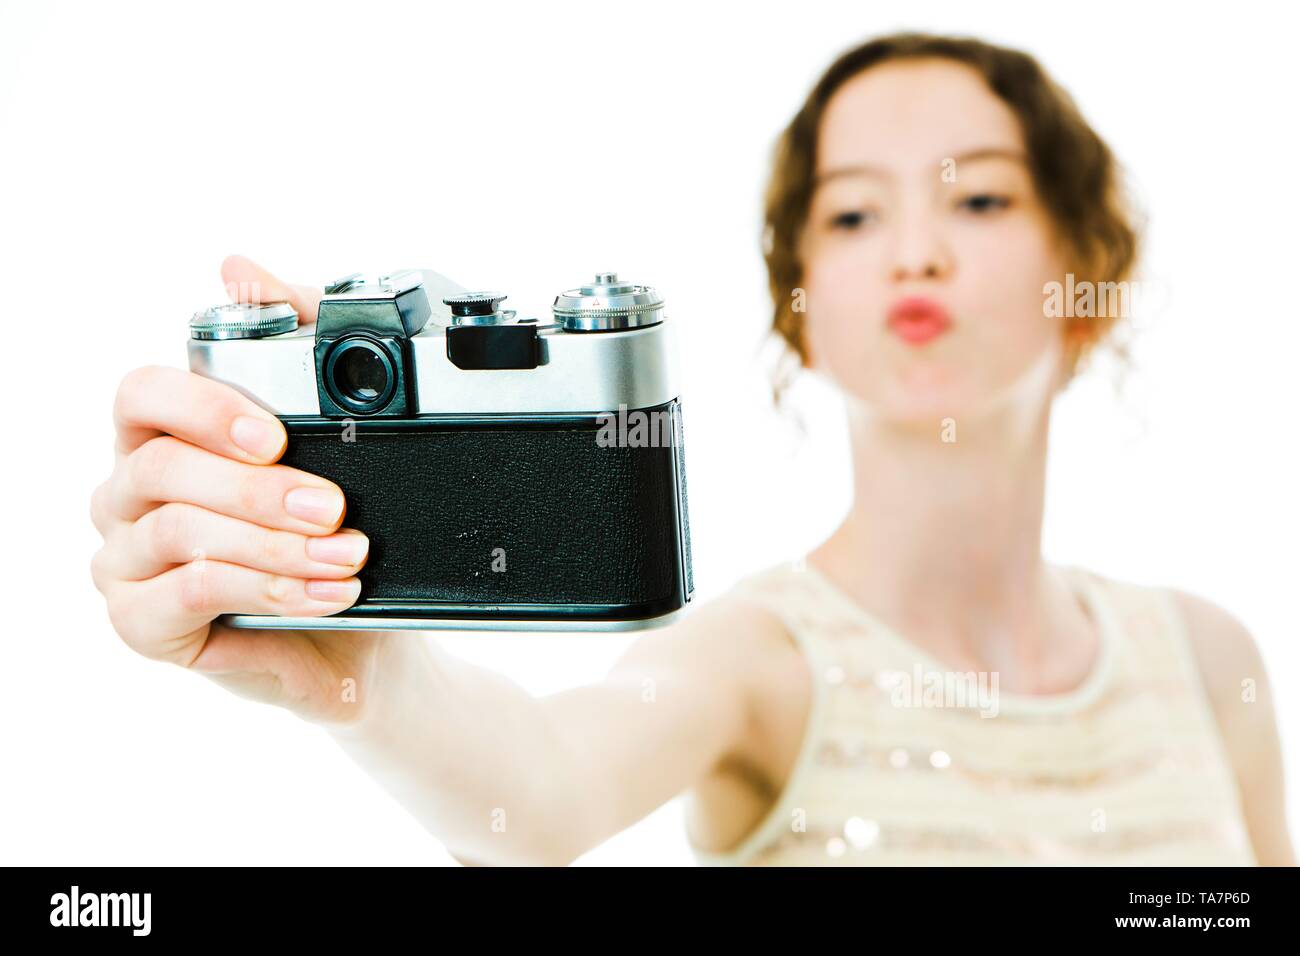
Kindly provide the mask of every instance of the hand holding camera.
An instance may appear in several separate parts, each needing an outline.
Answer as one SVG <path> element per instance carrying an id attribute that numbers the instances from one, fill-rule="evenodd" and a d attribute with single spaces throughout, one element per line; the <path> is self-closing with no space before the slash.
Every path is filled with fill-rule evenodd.
<path id="1" fill-rule="evenodd" d="M 337 613 L 355 603 L 361 587 L 356 575 L 368 558 L 367 536 L 344 526 L 347 509 L 342 490 L 331 480 L 277 463 L 287 443 L 284 427 L 276 417 L 236 389 L 189 372 L 152 366 L 133 371 L 123 379 L 115 401 L 116 455 L 112 474 L 93 494 L 91 514 L 105 544 L 92 560 L 92 577 L 106 599 L 112 624 L 127 644 L 146 656 L 205 671 L 235 691 L 322 720 L 352 721 L 360 712 L 338 693 L 342 679 L 369 680 L 381 648 L 369 633 L 253 632 L 230 628 L 213 619 L 227 613 L 316 617 Z M 221 270 L 228 285 L 292 304 L 302 322 L 313 322 L 321 291 L 283 283 L 244 258 L 230 257 Z"/>

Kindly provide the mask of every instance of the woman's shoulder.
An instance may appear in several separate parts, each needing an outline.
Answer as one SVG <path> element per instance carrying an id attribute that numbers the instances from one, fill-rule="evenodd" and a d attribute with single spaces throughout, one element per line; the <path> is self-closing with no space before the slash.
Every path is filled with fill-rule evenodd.
<path id="1" fill-rule="evenodd" d="M 1241 703 L 1243 687 L 1259 686 L 1264 683 L 1264 665 L 1256 640 L 1239 618 L 1214 601 L 1186 590 L 1172 587 L 1165 589 L 1180 618 L 1183 636 L 1195 661 L 1212 704 L 1221 716 L 1226 708 L 1234 708 Z"/>
<path id="2" fill-rule="evenodd" d="M 804 657 L 819 659 L 817 634 L 826 612 L 826 595 L 818 586 L 811 568 L 801 560 L 766 563 L 740 576 L 714 600 L 735 617 L 759 624 L 770 639 L 778 637 L 782 649 L 792 649 Z"/>
<path id="3" fill-rule="evenodd" d="M 682 621 L 681 627 L 694 633 L 708 634 L 712 641 L 720 641 L 734 647 L 736 653 L 755 663 L 771 661 L 779 668 L 788 667 L 791 653 L 799 650 L 785 610 L 790 601 L 787 565 L 771 564 L 744 574 L 713 596 L 703 599 Z"/>
<path id="4" fill-rule="evenodd" d="M 744 639 L 752 653 L 765 648 L 779 652 L 777 656 L 784 657 L 787 649 L 798 649 L 789 613 L 796 600 L 796 588 L 791 580 L 791 565 L 772 563 L 743 574 L 715 595 L 705 600 L 692 616 L 702 626 L 711 630 L 722 628 Z"/>
<path id="5" fill-rule="evenodd" d="M 699 608 L 696 619 L 705 630 L 728 632 L 739 654 L 744 657 L 749 695 L 756 704 L 754 711 L 761 714 L 790 710 L 801 712 L 805 709 L 810 688 L 814 683 L 812 672 L 822 659 L 816 649 L 810 647 L 802 610 L 807 600 L 797 562 L 770 563 L 744 574 L 718 595 Z"/>
<path id="6" fill-rule="evenodd" d="M 1284 818 L 1280 746 L 1273 693 L 1257 643 L 1241 619 L 1213 600 L 1177 586 L 1141 585 L 1097 577 L 1115 592 L 1164 602 L 1172 645 L 1178 648 L 1194 690 L 1218 732 L 1227 764 L 1236 782 L 1243 812 L 1254 837 L 1255 853 L 1262 863 L 1295 865 Z"/>
<path id="7" fill-rule="evenodd" d="M 771 616 L 788 623 L 791 612 L 816 599 L 817 594 L 812 581 L 812 576 L 805 559 L 798 559 L 769 563 L 747 573 L 731 584 L 722 597 L 729 602 L 762 608 Z"/>
<path id="8" fill-rule="evenodd" d="M 1261 654 L 1251 633 L 1236 616 L 1211 599 L 1176 586 L 1129 581 L 1074 567 L 1073 573 L 1084 577 L 1103 592 L 1110 612 L 1132 653 L 1136 667 L 1146 674 L 1181 674 L 1195 696 L 1204 701 L 1228 738 L 1235 736 L 1233 727 L 1242 724 L 1242 700 L 1266 699 L 1268 685 Z M 1268 707 L 1255 707 L 1253 712 L 1266 712 Z"/>
<path id="9" fill-rule="evenodd" d="M 1139 632 L 1159 629 L 1182 641 L 1203 670 L 1226 664 L 1252 664 L 1259 661 L 1258 649 L 1249 632 L 1237 617 L 1218 604 L 1204 597 L 1175 586 L 1134 581 L 1075 565 L 1066 565 L 1064 571 L 1100 591 L 1127 631 Z"/>

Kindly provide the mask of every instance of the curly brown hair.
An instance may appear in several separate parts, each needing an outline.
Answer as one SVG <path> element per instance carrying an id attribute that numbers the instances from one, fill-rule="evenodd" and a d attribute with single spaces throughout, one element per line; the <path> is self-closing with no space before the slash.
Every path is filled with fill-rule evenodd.
<path id="1" fill-rule="evenodd" d="M 827 103 L 841 86 L 867 69 L 888 61 L 942 57 L 973 67 L 1018 117 L 1036 190 L 1072 256 L 1076 277 L 1096 283 L 1126 281 L 1132 274 L 1138 257 L 1139 237 L 1136 215 L 1125 197 L 1120 167 L 1106 144 L 1082 116 L 1069 94 L 1055 83 L 1031 55 L 974 39 L 908 32 L 875 38 L 843 53 L 827 68 L 776 143 L 765 198 L 763 249 L 774 310 L 771 332 L 786 345 L 773 388 L 778 401 L 791 375 L 810 364 L 802 313 L 794 310 L 792 291 L 803 283 L 798 246 L 813 195 L 818 131 Z M 1067 318 L 1065 340 L 1068 381 L 1088 353 L 1111 333 L 1118 315 Z M 797 358 L 797 368 L 790 368 L 790 358 Z"/>

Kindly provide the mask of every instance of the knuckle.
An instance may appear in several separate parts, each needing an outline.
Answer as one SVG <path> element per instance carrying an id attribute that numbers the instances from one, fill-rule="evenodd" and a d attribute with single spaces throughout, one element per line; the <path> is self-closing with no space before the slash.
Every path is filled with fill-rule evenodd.
<path id="1" fill-rule="evenodd" d="M 114 630 L 127 645 L 134 647 L 135 643 L 132 638 L 133 632 L 133 624 L 128 611 L 121 600 L 109 600 L 108 605 L 108 615 Z"/>
<path id="2" fill-rule="evenodd" d="M 98 485 L 92 493 L 90 500 L 90 518 L 93 525 L 103 538 L 109 524 L 108 518 L 109 512 L 108 504 L 109 482 L 105 481 Z"/>
<path id="3" fill-rule="evenodd" d="M 204 615 L 217 613 L 216 603 L 217 594 L 210 565 L 205 561 L 200 560 L 192 562 L 184 567 L 181 577 L 178 599 L 182 609 L 190 614 Z"/>
<path id="4" fill-rule="evenodd" d="M 282 567 L 284 560 L 283 533 L 270 530 L 261 530 L 257 533 L 256 552 L 256 558 L 259 567 L 270 570 Z"/>
<path id="5" fill-rule="evenodd" d="M 287 607 L 293 596 L 297 582 L 294 578 L 285 575 L 275 574 L 265 574 L 263 585 L 263 596 L 269 608 L 280 609 Z"/>
<path id="6" fill-rule="evenodd" d="M 129 484 L 136 493 L 146 497 L 157 497 L 166 485 L 168 474 L 175 464 L 178 441 L 170 436 L 160 436 L 144 443 L 128 457 L 129 475 Z"/>
<path id="7" fill-rule="evenodd" d="M 266 503 L 269 499 L 268 477 L 264 472 L 250 469 L 237 480 L 235 487 L 235 499 L 244 516 L 260 516 L 266 508 Z"/>
<path id="8" fill-rule="evenodd" d="M 190 535 L 189 509 L 180 503 L 166 503 L 150 512 L 142 521 L 146 523 L 145 534 L 146 547 L 150 557 L 159 562 L 181 561 L 182 556 L 189 556 L 188 546 Z"/>
<path id="9" fill-rule="evenodd" d="M 133 603 L 120 595 L 113 595 L 108 602 L 108 615 L 114 630 L 125 645 L 131 649 L 145 656 L 151 656 L 140 632 L 137 611 Z"/>
<path id="10" fill-rule="evenodd" d="M 135 368 L 127 373 L 119 383 L 114 403 L 114 410 L 119 418 L 130 416 L 131 410 L 149 395 L 160 378 L 160 367 L 152 365 Z"/>
<path id="11" fill-rule="evenodd" d="M 108 597 L 108 583 L 110 579 L 108 568 L 110 557 L 106 546 L 97 550 L 92 557 L 90 563 L 90 572 L 92 580 L 97 590 L 104 596 Z"/>

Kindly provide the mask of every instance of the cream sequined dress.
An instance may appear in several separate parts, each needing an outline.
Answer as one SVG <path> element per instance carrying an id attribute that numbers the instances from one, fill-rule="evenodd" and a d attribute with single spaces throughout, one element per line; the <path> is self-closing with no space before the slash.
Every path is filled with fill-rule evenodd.
<path id="1" fill-rule="evenodd" d="M 698 862 L 707 865 L 1043 865 L 1254 865 L 1236 785 L 1186 634 L 1180 610 L 1169 591 L 1113 581 L 1079 568 L 1062 568 L 1100 630 L 1101 650 L 1094 671 L 1074 691 L 1050 696 L 1012 695 L 997 690 L 990 675 L 955 675 L 870 614 L 806 561 L 770 567 L 737 583 L 732 592 L 777 614 L 810 662 L 814 677 L 813 703 L 797 760 L 779 799 L 749 836 L 728 853 L 708 853 L 691 846 Z"/>

